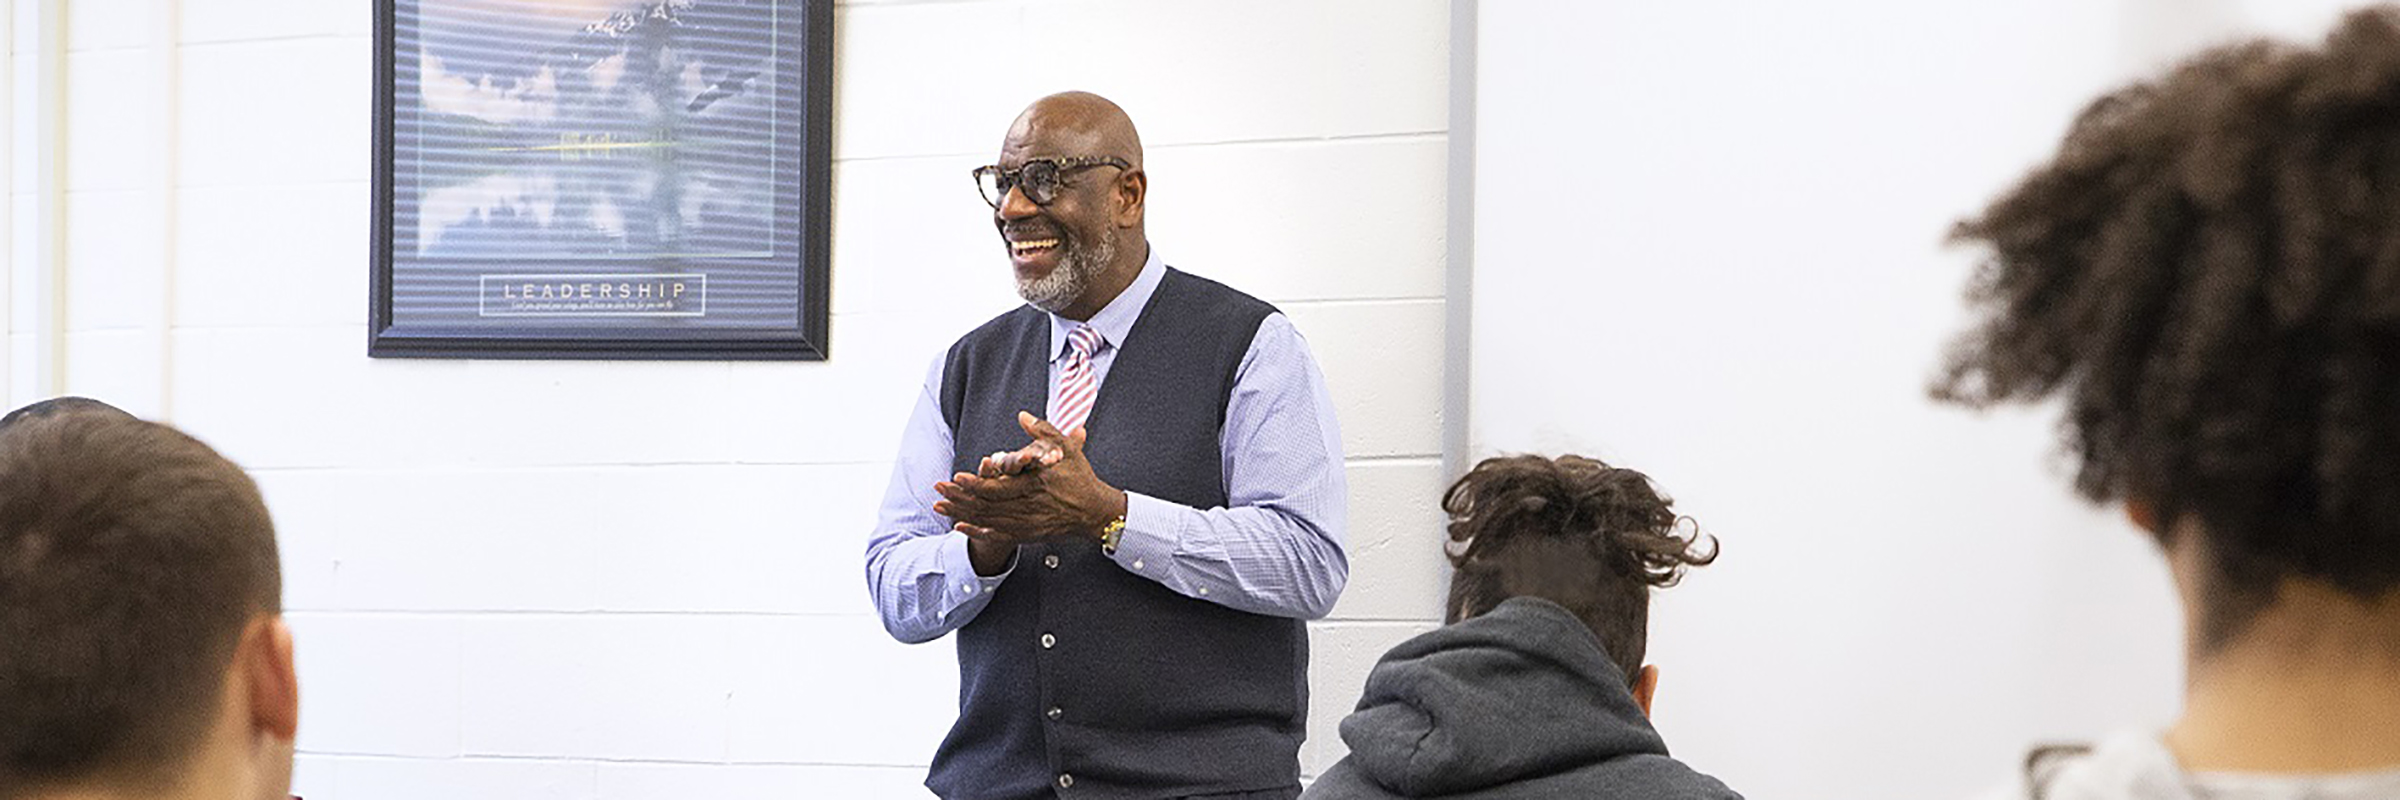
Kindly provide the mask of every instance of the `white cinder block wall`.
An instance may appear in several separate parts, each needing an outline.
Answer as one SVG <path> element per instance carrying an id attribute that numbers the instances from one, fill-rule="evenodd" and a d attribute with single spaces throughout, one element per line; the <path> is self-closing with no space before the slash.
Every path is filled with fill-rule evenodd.
<path id="1" fill-rule="evenodd" d="M 1350 459 L 1353 579 L 1333 618 L 1315 625 L 1313 774 L 1340 755 L 1333 731 L 1377 653 L 1439 619 L 1438 525 L 1449 9 L 1441 0 L 852 1 L 837 10 L 833 361 L 822 363 L 633 363 L 368 360 L 365 347 L 372 4 L 361 0 L 69 0 L 64 151 L 39 152 L 38 2 L 12 0 L 8 392 L 12 405 L 59 391 L 94 395 L 188 428 L 255 472 L 279 521 L 305 684 L 298 791 L 312 800 L 911 796 L 952 712 L 956 676 L 948 643 L 903 647 L 882 633 L 864 593 L 862 549 L 905 415 L 927 362 L 958 334 L 1016 302 L 968 169 L 990 160 L 1013 113 L 1041 93 L 1082 87 L 1127 106 L 1149 144 L 1152 239 L 1171 262 L 1278 302 L 1309 338 L 1333 387 Z M 39 176 L 42 158 L 64 159 L 63 318 L 44 325 Z"/>

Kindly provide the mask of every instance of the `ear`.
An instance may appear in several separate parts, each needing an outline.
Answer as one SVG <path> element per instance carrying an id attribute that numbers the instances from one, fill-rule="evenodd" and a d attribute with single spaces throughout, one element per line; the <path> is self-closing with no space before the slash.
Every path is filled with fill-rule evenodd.
<path id="1" fill-rule="evenodd" d="M 253 622 L 246 630 L 234 663 L 247 696 L 251 729 L 286 742 L 295 740 L 299 716 L 299 703 L 292 633 L 281 616 L 271 616 Z"/>
<path id="2" fill-rule="evenodd" d="M 1112 219 L 1118 228 L 1129 228 L 1143 223 L 1146 207 L 1147 176 L 1144 170 L 1137 168 L 1123 171 L 1114 185 L 1117 210 Z"/>
<path id="3" fill-rule="evenodd" d="M 1641 709 L 1645 717 L 1651 716 L 1652 705 L 1660 674 L 1657 665 L 1645 665 L 1638 670 L 1631 685 L 1631 692 L 1637 704 Z"/>
<path id="4" fill-rule="evenodd" d="M 2156 506 L 2144 499 L 2132 498 L 2125 501 L 2125 508 L 2128 519 L 2142 529 L 2154 535 L 2162 533 L 2162 521 L 2157 511 Z"/>

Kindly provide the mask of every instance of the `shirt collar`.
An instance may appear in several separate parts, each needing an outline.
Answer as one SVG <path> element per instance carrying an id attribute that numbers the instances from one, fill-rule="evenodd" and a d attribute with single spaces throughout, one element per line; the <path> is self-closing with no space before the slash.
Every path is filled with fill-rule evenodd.
<path id="1" fill-rule="evenodd" d="M 1089 320 L 1081 323 L 1050 313 L 1052 362 L 1069 355 L 1068 335 L 1077 324 L 1088 324 L 1101 334 L 1103 348 L 1122 345 L 1163 278 L 1166 267 L 1156 248 L 1151 246 L 1148 258 L 1135 280 Z"/>

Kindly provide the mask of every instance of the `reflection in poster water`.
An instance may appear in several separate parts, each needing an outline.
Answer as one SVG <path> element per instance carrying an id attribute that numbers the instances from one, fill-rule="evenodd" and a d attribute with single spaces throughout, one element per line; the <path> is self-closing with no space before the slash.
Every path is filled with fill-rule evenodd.
<path id="1" fill-rule="evenodd" d="M 773 254 L 775 93 L 773 26 L 755 24 L 773 0 L 689 0 L 592 2 L 567 13 L 607 13 L 578 22 L 551 0 L 547 17 L 529 13 L 528 3 L 500 0 L 457 0 L 425 4 L 416 76 L 422 104 L 414 118 L 420 157 L 400 167 L 413 173 L 416 253 L 419 257 L 491 260 L 760 256 Z"/>

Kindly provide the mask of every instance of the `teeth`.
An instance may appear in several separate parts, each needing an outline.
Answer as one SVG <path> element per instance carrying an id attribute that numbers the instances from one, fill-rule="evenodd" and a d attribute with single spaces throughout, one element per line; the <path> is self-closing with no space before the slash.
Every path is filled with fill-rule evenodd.
<path id="1" fill-rule="evenodd" d="M 1054 247 L 1058 244 L 1058 239 L 1047 239 L 1043 240 L 1033 240 L 1012 242 L 1011 247 L 1014 252 L 1021 254 L 1029 251 Z"/>

